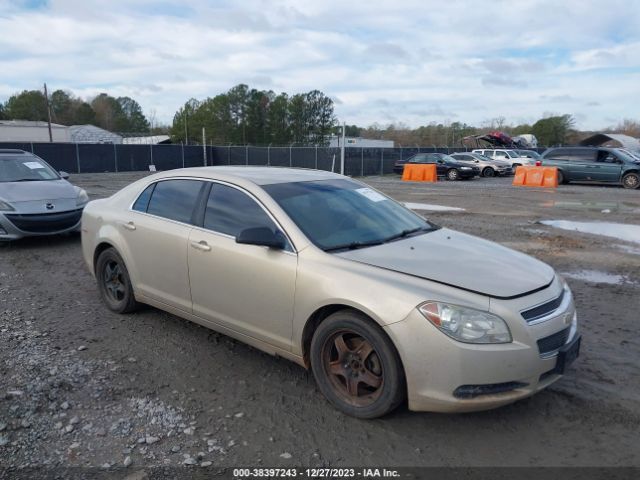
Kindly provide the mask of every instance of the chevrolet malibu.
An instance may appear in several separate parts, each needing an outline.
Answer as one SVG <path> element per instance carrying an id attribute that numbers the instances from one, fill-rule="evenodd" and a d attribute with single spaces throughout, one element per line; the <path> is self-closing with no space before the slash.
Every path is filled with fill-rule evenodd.
<path id="1" fill-rule="evenodd" d="M 28 152 L 12 149 L 0 149 L 0 241 L 16 240 L 26 236 L 48 235 L 79 231 L 83 206 L 89 201 L 86 191 L 69 183 L 66 179 L 68 175 L 63 172 L 57 172 L 42 159 Z"/>
<path id="2" fill-rule="evenodd" d="M 559 379 L 579 353 L 580 341 L 573 299 L 567 284 L 549 266 L 526 255 L 485 240 L 437 226 L 365 184 L 337 174 L 311 170 L 256 167 L 208 167 L 168 171 L 140 179 L 109 198 L 89 202 L 82 217 L 82 252 L 107 307 L 118 313 L 132 312 L 140 303 L 148 304 L 235 338 L 271 354 L 281 356 L 312 370 L 321 391 L 336 408 L 358 418 L 373 418 L 386 414 L 407 399 L 410 410 L 456 412 L 490 409 L 532 395 Z"/>

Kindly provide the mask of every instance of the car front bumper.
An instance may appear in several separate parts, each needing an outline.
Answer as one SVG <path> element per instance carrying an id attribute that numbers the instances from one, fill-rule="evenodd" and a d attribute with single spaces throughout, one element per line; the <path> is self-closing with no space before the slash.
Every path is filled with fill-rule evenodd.
<path id="1" fill-rule="evenodd" d="M 0 213 L 0 241 L 9 241 L 18 239 L 29 236 L 38 236 L 60 234 L 80 230 L 81 218 L 83 208 L 76 209 L 52 213 L 35 213 L 23 214 L 16 212 L 4 212 Z"/>
<path id="2" fill-rule="evenodd" d="M 446 336 L 415 310 L 403 321 L 388 325 L 384 328 L 397 347 L 406 375 L 409 409 L 416 411 L 455 412 L 466 412 L 492 409 L 532 395 L 558 380 L 563 375 L 556 368 L 560 357 L 566 355 L 561 352 L 545 356 L 540 354 L 537 341 L 548 337 L 565 329 L 570 330 L 562 348 L 572 348 L 567 363 L 574 359 L 579 347 L 580 338 L 578 334 L 574 306 L 571 300 L 569 307 L 558 313 L 557 317 L 540 324 L 523 327 L 520 332 L 514 332 L 514 341 L 506 344 L 483 345 L 463 343 Z M 567 315 L 573 319 L 571 326 L 566 326 Z"/>

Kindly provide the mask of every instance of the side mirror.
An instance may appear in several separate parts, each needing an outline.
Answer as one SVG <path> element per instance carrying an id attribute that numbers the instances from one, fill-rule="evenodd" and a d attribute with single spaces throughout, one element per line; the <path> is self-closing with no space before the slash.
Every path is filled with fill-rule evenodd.
<path id="1" fill-rule="evenodd" d="M 61 178 L 67 180 L 69 177 L 69 173 L 68 173 L 64 171 L 59 171 L 59 176 L 60 174 Z"/>
<path id="2" fill-rule="evenodd" d="M 248 228 L 241 231 L 236 238 L 236 243 L 263 246 L 281 250 L 285 248 L 285 239 L 281 232 L 273 232 L 270 228 L 264 227 L 257 227 L 255 228 Z"/>
<path id="3" fill-rule="evenodd" d="M 479 160 L 477 159 L 476 158 L 475 163 L 479 163 Z"/>
<path id="4" fill-rule="evenodd" d="M 439 164 L 443 164 L 445 163 L 444 160 L 439 159 L 438 161 L 437 159 L 437 163 Z"/>

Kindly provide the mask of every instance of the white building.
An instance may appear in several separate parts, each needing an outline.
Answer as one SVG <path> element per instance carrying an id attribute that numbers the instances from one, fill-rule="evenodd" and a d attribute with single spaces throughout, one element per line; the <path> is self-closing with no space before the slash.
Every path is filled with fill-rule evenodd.
<path id="1" fill-rule="evenodd" d="M 48 126 L 48 122 L 36 121 L 12 120 L 0 120 L 0 142 L 50 142 Z M 53 142 L 71 142 L 71 137 L 69 127 L 63 125 L 51 123 L 51 130 Z"/>
<path id="2" fill-rule="evenodd" d="M 390 140 L 385 140 L 369 139 L 358 137 L 345 137 L 345 148 L 394 148 L 394 141 Z M 329 147 L 336 148 L 340 146 L 340 142 L 342 142 L 342 137 L 336 136 L 331 136 L 330 139 Z"/>

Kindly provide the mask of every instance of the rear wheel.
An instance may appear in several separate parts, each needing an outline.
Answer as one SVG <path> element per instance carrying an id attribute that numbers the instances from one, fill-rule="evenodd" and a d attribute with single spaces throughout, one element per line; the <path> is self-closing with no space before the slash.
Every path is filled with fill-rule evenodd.
<path id="1" fill-rule="evenodd" d="M 96 263 L 96 276 L 99 288 L 102 298 L 109 309 L 117 313 L 128 313 L 137 309 L 139 305 L 136 301 L 134 295 L 129 275 L 123 260 L 114 248 L 109 248 L 100 253 Z"/>
<path id="2" fill-rule="evenodd" d="M 448 180 L 454 181 L 459 180 L 460 177 L 459 172 L 457 169 L 451 169 L 447 171 L 447 176 Z"/>
<path id="3" fill-rule="evenodd" d="M 490 167 L 486 167 L 482 172 L 482 176 L 485 177 L 491 177 L 495 176 L 495 171 Z"/>
<path id="4" fill-rule="evenodd" d="M 627 189 L 636 189 L 640 187 L 640 175 L 637 173 L 628 173 L 623 177 L 622 182 L 623 187 Z"/>
<path id="5" fill-rule="evenodd" d="M 404 375 L 398 355 L 392 343 L 376 324 L 358 312 L 344 310 L 335 313 L 323 321 L 314 334 L 311 345 L 310 357 L 313 373 L 320 389 L 326 398 L 337 408 L 348 415 L 365 419 L 380 417 L 395 409 L 404 399 L 406 390 Z"/>

